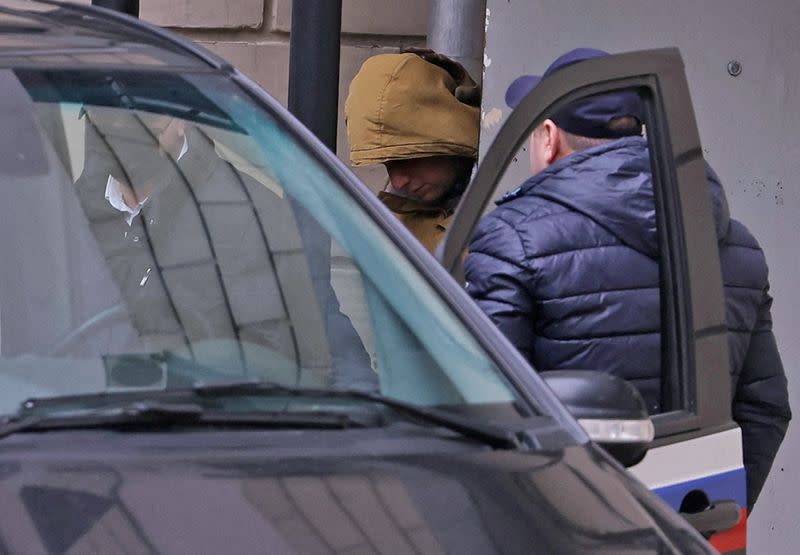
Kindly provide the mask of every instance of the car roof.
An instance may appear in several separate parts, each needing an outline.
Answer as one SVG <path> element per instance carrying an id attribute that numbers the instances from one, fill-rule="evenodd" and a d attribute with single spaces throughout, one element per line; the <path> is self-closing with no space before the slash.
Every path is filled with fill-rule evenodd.
<path id="1" fill-rule="evenodd" d="M 123 67 L 127 69 L 142 68 L 153 70 L 210 70 L 230 67 L 224 61 L 188 41 L 184 41 L 156 27 L 119 13 L 93 7 L 42 0 L 0 0 L 0 67 L 43 66 L 53 69 L 76 67 Z"/>

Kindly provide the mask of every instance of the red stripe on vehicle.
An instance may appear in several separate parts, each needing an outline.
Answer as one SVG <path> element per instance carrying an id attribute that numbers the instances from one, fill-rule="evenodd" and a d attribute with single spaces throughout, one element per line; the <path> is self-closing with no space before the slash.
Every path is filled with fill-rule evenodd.
<path id="1" fill-rule="evenodd" d="M 747 542 L 747 510 L 742 507 L 740 522 L 732 529 L 712 535 L 709 541 L 714 548 L 722 554 L 731 553 L 745 549 Z"/>

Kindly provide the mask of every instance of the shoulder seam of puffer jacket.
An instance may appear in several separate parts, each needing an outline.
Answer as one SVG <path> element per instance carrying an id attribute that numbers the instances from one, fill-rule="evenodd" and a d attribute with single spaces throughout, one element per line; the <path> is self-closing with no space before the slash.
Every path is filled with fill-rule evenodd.
<path id="1" fill-rule="evenodd" d="M 546 198 L 538 197 L 535 203 L 539 205 L 529 206 L 532 202 L 523 200 L 534 195 L 525 195 L 516 198 L 520 200 L 516 206 L 512 204 L 504 204 L 497 207 L 494 211 L 487 215 L 484 219 L 494 218 L 504 221 L 518 233 L 522 234 L 519 226 L 535 220 L 537 221 L 556 216 L 564 217 L 571 214 L 577 215 L 583 217 L 583 215 L 574 211 L 563 205 Z M 543 200 L 547 205 L 542 205 Z M 528 209 L 522 209 L 523 206 Z"/>
<path id="2" fill-rule="evenodd" d="M 522 241 L 520 232 L 516 229 L 514 225 L 498 215 L 493 215 L 489 214 L 481 223 L 487 225 L 492 222 L 498 222 L 512 231 L 520 246 L 520 250 L 524 256 L 522 261 L 516 260 L 502 256 L 495 250 L 489 250 L 478 248 L 472 248 L 471 245 L 481 237 L 489 234 L 497 229 L 486 229 L 484 225 L 479 226 L 481 232 L 477 230 L 470 243 L 469 253 L 478 253 L 498 259 L 510 264 L 524 271 L 530 271 L 523 263 L 530 258 L 525 249 L 524 242 Z"/>
<path id="3" fill-rule="evenodd" d="M 660 287 L 656 286 L 643 286 L 639 287 L 628 287 L 616 289 L 610 289 L 585 291 L 554 297 L 540 297 L 538 301 L 543 302 L 563 300 L 576 297 L 612 293 L 623 293 L 632 291 L 636 291 L 652 289 L 656 289 L 660 290 Z"/>
<path id="4" fill-rule="evenodd" d="M 728 246 L 749 248 L 761 251 L 762 250 L 757 240 L 743 223 L 736 219 L 731 218 L 727 234 L 725 238 L 725 244 Z"/>

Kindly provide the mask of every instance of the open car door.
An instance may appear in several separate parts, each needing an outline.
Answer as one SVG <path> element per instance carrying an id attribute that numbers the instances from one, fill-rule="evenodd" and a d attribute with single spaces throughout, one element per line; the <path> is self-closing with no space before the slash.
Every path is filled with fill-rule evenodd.
<path id="1" fill-rule="evenodd" d="M 744 552 L 746 541 L 746 492 L 740 430 L 731 418 L 731 394 L 727 331 L 718 246 L 700 139 L 680 53 L 674 47 L 599 57 L 566 67 L 543 80 L 516 108 L 491 144 L 461 202 L 448 233 L 437 254 L 441 263 L 457 280 L 463 282 L 463 255 L 473 230 L 492 197 L 500 178 L 534 127 L 563 106 L 584 97 L 622 89 L 636 91 L 642 98 L 655 192 L 660 258 L 662 377 L 662 413 L 652 415 L 656 437 L 644 460 L 630 470 L 708 538 L 721 553 Z"/>

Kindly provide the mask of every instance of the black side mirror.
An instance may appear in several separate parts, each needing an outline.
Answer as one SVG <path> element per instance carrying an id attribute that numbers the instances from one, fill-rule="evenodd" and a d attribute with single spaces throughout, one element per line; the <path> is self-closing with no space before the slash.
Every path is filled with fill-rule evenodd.
<path id="1" fill-rule="evenodd" d="M 590 371 L 566 371 L 544 371 L 541 375 L 550 388 L 582 426 L 592 440 L 599 444 L 626 467 L 633 466 L 643 459 L 654 436 L 654 427 L 648 413 L 644 399 L 636 388 L 624 380 L 606 373 Z"/>

